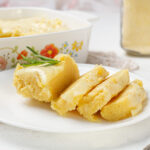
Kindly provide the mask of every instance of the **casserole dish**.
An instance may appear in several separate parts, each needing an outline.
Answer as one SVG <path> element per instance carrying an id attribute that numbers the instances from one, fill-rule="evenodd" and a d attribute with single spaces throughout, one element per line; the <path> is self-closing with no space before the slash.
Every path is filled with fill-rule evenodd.
<path id="1" fill-rule="evenodd" d="M 23 54 L 26 49 L 27 46 L 33 47 L 40 52 L 45 49 L 48 48 L 54 47 L 54 49 L 58 50 L 59 53 L 67 53 L 71 55 L 76 61 L 81 63 L 85 63 L 87 58 L 88 52 L 88 48 L 91 30 L 91 23 L 84 19 L 64 12 L 42 8 L 31 8 L 20 7 L 16 8 L 0 8 L 0 19 L 16 19 L 33 17 L 42 16 L 51 19 L 59 18 L 60 19 L 69 27 L 69 29 L 65 31 L 47 33 L 32 35 L 22 36 L 18 37 L 14 37 L 0 38 L 0 70 L 3 70 L 11 68 L 15 66 L 20 60 L 18 59 L 19 55 Z M 27 50 L 26 55 L 30 56 L 31 55 Z"/>

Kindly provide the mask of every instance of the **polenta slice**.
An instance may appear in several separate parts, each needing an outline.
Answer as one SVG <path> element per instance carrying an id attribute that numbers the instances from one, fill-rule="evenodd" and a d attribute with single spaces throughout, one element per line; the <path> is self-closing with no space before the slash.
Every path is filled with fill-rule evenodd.
<path id="1" fill-rule="evenodd" d="M 60 54 L 55 57 L 55 59 L 60 61 L 57 65 L 49 66 L 33 66 L 24 68 L 24 67 L 18 64 L 14 74 L 14 85 L 16 88 L 18 93 L 24 96 L 25 97 L 32 98 L 40 101 L 49 102 L 53 99 L 58 97 L 65 88 L 66 88 L 73 82 L 79 78 L 79 71 L 77 65 L 73 59 L 68 55 L 62 54 Z"/>
<path id="2" fill-rule="evenodd" d="M 114 121 L 120 120 L 128 117 L 137 115 L 143 108 L 143 103 L 145 99 L 146 101 L 146 93 L 143 87 L 142 81 L 138 80 L 136 80 L 129 84 L 129 85 L 121 94 L 112 100 L 112 101 L 102 108 L 101 113 L 101 115 L 105 120 Z"/>
<path id="3" fill-rule="evenodd" d="M 101 66 L 96 66 L 96 67 L 87 73 L 82 76 L 70 86 L 62 93 L 58 99 L 52 101 L 51 105 L 52 109 L 56 110 L 59 114 L 63 115 L 67 112 L 73 110 L 75 110 L 77 105 L 78 105 L 79 101 L 83 98 L 83 96 L 87 93 L 94 87 L 98 84 L 102 82 L 106 77 L 108 74 L 108 72 Z"/>
<path id="4" fill-rule="evenodd" d="M 129 81 L 129 74 L 127 70 L 123 70 L 121 71 L 120 71 L 111 76 L 103 82 L 95 87 L 94 89 L 84 96 L 82 100 L 80 102 L 77 109 L 79 113 L 85 117 L 87 119 L 91 121 L 95 121 L 96 119 L 95 115 L 94 114 L 105 106 L 113 97 L 117 95 L 128 85 Z"/>

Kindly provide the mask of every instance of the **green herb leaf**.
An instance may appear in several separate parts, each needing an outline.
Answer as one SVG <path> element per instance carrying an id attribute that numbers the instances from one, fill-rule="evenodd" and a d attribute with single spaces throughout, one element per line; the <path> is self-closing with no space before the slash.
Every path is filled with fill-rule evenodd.
<path id="1" fill-rule="evenodd" d="M 39 53 L 32 48 L 31 47 L 27 47 L 31 52 L 33 54 L 34 58 L 29 58 L 22 55 L 21 55 L 24 61 L 28 63 L 21 64 L 26 67 L 31 66 L 41 65 L 46 67 L 47 66 L 55 65 L 59 63 L 61 61 L 55 60 L 51 58 L 46 57 L 39 54 L 37 54 Z"/>
<path id="2" fill-rule="evenodd" d="M 55 60 L 41 55 L 33 55 L 36 56 L 38 58 L 42 59 L 40 60 L 51 61 L 55 61 Z"/>
<path id="3" fill-rule="evenodd" d="M 28 46 L 27 47 L 33 54 L 38 55 L 38 52 L 37 52 L 32 48 Z"/>

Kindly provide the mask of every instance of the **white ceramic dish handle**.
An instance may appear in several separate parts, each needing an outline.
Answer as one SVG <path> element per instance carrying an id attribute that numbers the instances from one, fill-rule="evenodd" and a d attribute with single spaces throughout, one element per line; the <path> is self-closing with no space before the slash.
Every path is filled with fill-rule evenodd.
<path id="1" fill-rule="evenodd" d="M 80 18 L 88 21 L 92 23 L 93 23 L 99 20 L 99 16 L 93 13 L 83 11 L 75 10 L 68 10 L 64 12 L 69 13 L 77 17 L 81 17 Z"/>

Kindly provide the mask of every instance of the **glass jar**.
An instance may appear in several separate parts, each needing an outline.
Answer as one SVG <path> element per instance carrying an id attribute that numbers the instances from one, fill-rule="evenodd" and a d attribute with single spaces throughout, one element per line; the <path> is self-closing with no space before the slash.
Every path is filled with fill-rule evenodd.
<path id="1" fill-rule="evenodd" d="M 121 38 L 121 47 L 129 53 L 136 55 L 149 55 L 150 57 L 150 0 L 123 0 L 122 5 L 122 19 Z"/>

